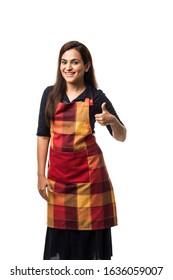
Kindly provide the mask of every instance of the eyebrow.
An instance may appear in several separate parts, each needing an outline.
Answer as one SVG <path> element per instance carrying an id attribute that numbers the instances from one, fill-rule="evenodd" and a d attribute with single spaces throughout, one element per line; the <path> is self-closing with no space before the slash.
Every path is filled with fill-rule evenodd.
<path id="1" fill-rule="evenodd" d="M 82 60 L 76 59 L 78 58 L 74 58 L 69 61 L 73 61 L 76 60 L 80 62 Z M 61 61 L 67 61 L 67 59 L 62 58 Z"/>

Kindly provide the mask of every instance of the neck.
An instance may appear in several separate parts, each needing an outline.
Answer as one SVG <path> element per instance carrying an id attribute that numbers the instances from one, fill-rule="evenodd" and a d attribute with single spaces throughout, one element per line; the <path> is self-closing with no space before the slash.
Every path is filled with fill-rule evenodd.
<path id="1" fill-rule="evenodd" d="M 84 83 L 80 84 L 81 85 L 77 84 L 79 85 L 71 84 L 67 84 L 67 89 L 66 93 L 70 101 L 76 98 L 84 91 L 86 87 Z"/>
<path id="2" fill-rule="evenodd" d="M 82 92 L 86 88 L 85 83 L 77 84 L 75 84 L 67 83 L 67 88 L 66 93 L 69 94 L 73 93 L 77 93 L 77 94 Z"/>

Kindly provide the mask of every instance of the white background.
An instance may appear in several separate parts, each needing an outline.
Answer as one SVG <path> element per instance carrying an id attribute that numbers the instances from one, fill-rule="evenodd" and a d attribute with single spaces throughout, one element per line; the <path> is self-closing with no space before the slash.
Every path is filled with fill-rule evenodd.
<path id="1" fill-rule="evenodd" d="M 46 227 L 46 204 L 39 195 L 37 190 L 36 135 L 39 105 L 43 90 L 55 82 L 58 55 L 60 47 L 69 40 L 77 40 L 83 42 L 91 52 L 99 85 L 112 102 L 119 116 L 128 129 L 127 139 L 123 144 L 112 139 L 105 127 L 96 126 L 96 134 L 98 142 L 103 150 L 116 195 L 119 223 L 118 227 L 112 228 L 113 248 L 114 256 L 110 262 L 96 261 L 94 266 L 100 269 L 107 263 L 109 267 L 116 266 L 164 266 L 164 270 L 161 276 L 142 276 L 137 279 L 161 279 L 168 280 L 172 279 L 171 267 L 173 226 L 172 217 L 173 212 L 172 193 L 173 181 L 172 176 L 173 152 L 172 145 L 173 141 L 172 124 L 173 116 L 172 111 L 173 75 L 173 14 L 172 1 L 137 0 L 101 1 L 88 0 L 58 1 L 49 0 L 36 1 L 5 0 L 0 2 L 0 15 L 1 41 L 0 45 L 1 97 L 0 109 L 1 131 L 0 160 L 1 168 L 1 201 L 0 205 L 1 225 L 1 260 L 3 264 L 5 279 L 12 279 L 8 271 L 16 265 L 21 268 L 34 266 L 38 268 L 63 266 L 63 261 L 58 262 L 42 261 Z M 93 267 L 93 262 L 74 262 L 73 267 Z M 36 276 L 37 279 L 49 279 L 46 277 Z M 67 265 L 72 265 L 73 261 L 65 261 Z M 26 275 L 23 279 L 32 278 Z"/>

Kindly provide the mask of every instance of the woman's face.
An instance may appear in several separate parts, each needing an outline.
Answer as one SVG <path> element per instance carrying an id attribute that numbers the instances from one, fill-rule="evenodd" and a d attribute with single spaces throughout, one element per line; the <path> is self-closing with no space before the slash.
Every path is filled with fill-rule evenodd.
<path id="1" fill-rule="evenodd" d="M 62 55 L 60 65 L 60 70 L 63 77 L 67 83 L 77 84 L 84 83 L 84 73 L 88 71 L 90 66 L 90 62 L 85 65 L 80 54 L 77 50 L 73 49 L 71 49 L 67 51 Z"/>

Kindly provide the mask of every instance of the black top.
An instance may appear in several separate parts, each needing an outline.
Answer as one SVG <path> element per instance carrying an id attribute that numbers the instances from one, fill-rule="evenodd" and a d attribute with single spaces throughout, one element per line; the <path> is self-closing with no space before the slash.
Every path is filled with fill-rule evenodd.
<path id="1" fill-rule="evenodd" d="M 105 101 L 106 103 L 106 109 L 117 118 L 119 122 L 123 125 L 123 124 L 119 118 L 113 106 L 110 101 L 102 91 L 88 85 L 86 89 L 75 99 L 72 102 L 84 101 L 86 97 L 93 98 L 93 101 L 94 105 L 90 106 L 89 110 L 90 122 L 93 133 L 94 133 L 95 123 L 95 114 L 100 114 L 102 111 L 101 106 Z M 50 137 L 50 129 L 46 122 L 45 117 L 45 108 L 47 100 L 48 97 L 53 87 L 54 86 L 49 86 L 44 90 L 41 101 L 40 107 L 38 124 L 37 133 L 38 136 L 46 136 Z M 70 103 L 70 102 L 67 95 L 65 93 L 61 101 L 61 102 L 66 103 Z M 112 130 L 109 124 L 108 126 L 106 126 L 110 133 L 111 134 L 112 134 Z"/>

